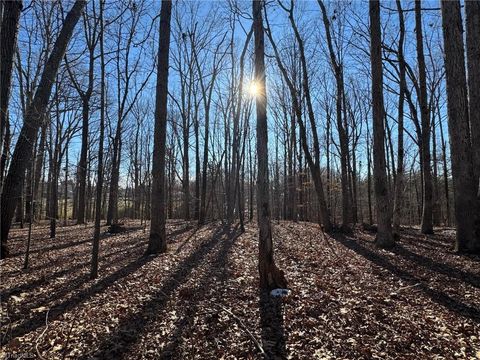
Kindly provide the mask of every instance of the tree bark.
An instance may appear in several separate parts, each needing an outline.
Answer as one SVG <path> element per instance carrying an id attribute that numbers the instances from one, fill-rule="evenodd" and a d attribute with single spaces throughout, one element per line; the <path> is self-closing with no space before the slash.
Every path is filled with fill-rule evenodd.
<path id="1" fill-rule="evenodd" d="M 385 140 L 384 114 L 383 87 L 383 71 L 381 41 L 380 5 L 378 0 L 370 0 L 369 4 L 370 22 L 370 35 L 371 39 L 370 52 L 372 75 L 372 99 L 373 133 L 374 137 L 373 141 L 374 175 L 374 184 L 378 229 L 375 241 L 378 246 L 384 248 L 390 248 L 394 246 L 394 240 L 392 235 L 391 220 L 391 212 L 389 204 L 386 169 L 385 150 L 384 144 Z"/>
<path id="2" fill-rule="evenodd" d="M 322 16 L 326 34 L 330 60 L 336 80 L 336 117 L 337 127 L 340 145 L 341 182 L 342 194 L 342 229 L 345 231 L 350 231 L 350 224 L 352 220 L 351 214 L 350 191 L 348 176 L 348 160 L 349 148 L 347 131 L 344 125 L 345 120 L 342 116 L 342 104 L 345 104 L 344 98 L 345 94 L 343 68 L 343 64 L 337 57 L 334 51 L 332 38 L 330 28 L 330 23 L 325 6 L 322 0 L 318 0 L 322 12 Z"/>
<path id="3" fill-rule="evenodd" d="M 257 219 L 259 231 L 259 261 L 258 265 L 260 278 L 260 287 L 264 289 L 283 288 L 287 286 L 283 272 L 276 267 L 274 260 L 274 253 L 272 237 L 272 231 L 270 219 L 269 192 L 268 155 L 267 106 L 264 55 L 264 39 L 262 15 L 262 1 L 253 0 L 253 22 L 255 45 L 255 80 L 260 92 L 256 95 L 257 138 L 258 165 L 257 188 Z"/>
<path id="4" fill-rule="evenodd" d="M 10 100 L 12 73 L 19 26 L 19 20 L 23 5 L 22 0 L 14 0 L 3 2 L 3 13 L 1 18 L 0 41 L 1 44 L 0 49 L 0 108 L 0 158 L 2 158 L 4 147 L 4 142 L 7 128 L 8 108 L 9 98 Z"/>
<path id="5" fill-rule="evenodd" d="M 446 83 L 450 147 L 455 204 L 455 215 L 457 228 L 456 237 L 456 251 L 463 252 L 480 252 L 480 235 L 475 233 L 475 223 L 478 217 L 476 181 L 474 177 L 473 158 L 470 136 L 465 61 L 460 1 L 456 0 L 442 0 L 441 4 L 445 59 Z"/>
<path id="6" fill-rule="evenodd" d="M 421 0 L 415 0 L 415 21 L 417 49 L 417 59 L 419 71 L 419 99 L 421 118 L 421 140 L 422 154 L 423 190 L 423 204 L 422 211 L 421 232 L 424 234 L 433 234 L 433 193 L 431 167 L 430 138 L 430 111 L 428 106 L 426 78 L 426 69 L 423 45 L 423 32 L 422 25 L 421 4 Z"/>
<path id="7" fill-rule="evenodd" d="M 466 26 L 466 44 L 468 79 L 469 111 L 469 116 L 472 142 L 474 171 L 478 187 L 478 196 L 480 202 L 480 67 L 479 63 L 480 59 L 480 2 L 477 0 L 465 0 Z M 476 230 L 480 231 L 480 228 Z"/>
<path id="8" fill-rule="evenodd" d="M 8 254 L 7 245 L 7 240 L 15 208 L 15 194 L 19 193 L 25 174 L 26 167 L 29 162 L 27 161 L 32 155 L 32 150 L 35 138 L 46 110 L 52 87 L 61 61 L 65 53 L 67 45 L 71 37 L 76 24 L 86 3 L 86 0 L 77 0 L 67 15 L 62 28 L 46 64 L 43 73 L 33 100 L 27 109 L 23 125 L 13 154 L 10 168 L 4 184 L 1 200 L 2 213 L 1 214 L 1 239 L 2 249 L 1 256 L 4 257 Z"/>
<path id="9" fill-rule="evenodd" d="M 100 0 L 100 34 L 99 32 L 101 70 L 100 99 L 100 126 L 97 172 L 96 196 L 95 209 L 95 216 L 94 231 L 92 251 L 92 257 L 90 275 L 90 279 L 95 279 L 98 275 L 98 263 L 100 239 L 100 227 L 102 208 L 103 176 L 103 150 L 104 136 L 105 114 L 105 70 L 104 47 L 104 21 L 103 16 L 104 0 Z"/>
<path id="10" fill-rule="evenodd" d="M 152 186 L 151 211 L 151 224 L 149 240 L 149 244 L 146 253 L 153 254 L 166 251 L 167 246 L 166 241 L 165 218 L 165 164 L 166 142 L 167 110 L 168 82 L 169 55 L 170 39 L 170 25 L 172 4 L 171 0 L 162 0 L 160 19 L 160 29 L 156 93 L 155 120 L 154 139 L 153 162 L 152 175 L 153 179 Z"/>
<path id="11" fill-rule="evenodd" d="M 402 205 L 403 205 L 404 159 L 404 113 L 405 92 L 406 84 L 406 73 L 403 47 L 404 49 L 405 31 L 405 24 L 403 11 L 400 0 L 396 0 L 399 19 L 400 31 L 400 35 L 398 48 L 399 70 L 399 78 L 400 82 L 399 87 L 398 118 L 397 133 L 398 131 L 397 148 L 397 171 L 395 185 L 394 205 L 393 212 L 393 230 L 398 234 L 400 229 Z"/>
<path id="12" fill-rule="evenodd" d="M 320 222 L 323 226 L 324 230 L 328 232 L 333 228 L 330 218 L 330 214 L 325 199 L 322 180 L 321 178 L 319 145 L 316 128 L 315 118 L 310 96 L 306 61 L 303 46 L 303 42 L 297 29 L 293 17 L 293 2 L 291 2 L 291 8 L 286 10 L 289 12 L 289 18 L 297 41 L 299 45 L 299 51 L 301 60 L 303 76 L 302 82 L 308 107 L 308 114 L 314 141 L 314 155 L 313 158 L 308 147 L 306 127 L 302 118 L 302 111 L 298 92 L 288 74 L 286 69 L 283 64 L 278 50 L 272 36 L 267 17 L 267 35 L 274 50 L 276 61 L 281 71 L 283 77 L 288 86 L 291 96 L 293 104 L 292 105 L 299 128 L 300 138 L 300 143 L 303 149 L 311 174 L 314 184 L 319 205 L 320 215 Z M 302 203 L 302 194 L 300 191 L 300 208 Z M 303 207 L 299 215 L 302 220 Z M 302 180 L 299 176 L 299 183 L 302 184 Z"/>

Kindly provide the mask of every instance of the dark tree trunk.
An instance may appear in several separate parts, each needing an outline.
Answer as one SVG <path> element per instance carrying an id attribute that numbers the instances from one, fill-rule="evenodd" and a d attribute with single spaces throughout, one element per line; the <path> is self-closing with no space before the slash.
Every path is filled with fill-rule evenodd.
<path id="1" fill-rule="evenodd" d="M 11 82 L 13 65 L 18 32 L 20 15 L 23 7 L 22 1 L 16 0 L 3 2 L 3 13 L 1 19 L 0 40 L 0 77 L 1 81 L 0 88 L 0 159 L 4 150 L 4 142 L 7 129 L 8 111 L 8 106 L 11 90 Z"/>
<path id="2" fill-rule="evenodd" d="M 167 246 L 166 242 L 165 215 L 166 206 L 165 197 L 165 165 L 166 143 L 167 109 L 168 83 L 169 54 L 170 38 L 170 21 L 171 17 L 172 1 L 168 0 L 163 0 L 161 9 L 160 20 L 160 31 L 158 57 L 158 63 L 156 93 L 155 120 L 153 162 L 152 174 L 153 178 L 152 187 L 151 212 L 151 224 L 149 240 L 149 244 L 146 253 L 153 254 L 166 251 Z"/>
<path id="3" fill-rule="evenodd" d="M 28 160 L 31 156 L 35 138 L 45 113 L 53 84 L 61 61 L 65 53 L 67 45 L 70 39 L 76 24 L 86 3 L 86 0 L 77 0 L 66 17 L 62 28 L 46 64 L 34 98 L 26 111 L 25 119 L 12 156 L 12 160 L 10 168 L 4 184 L 1 200 L 1 239 L 2 249 L 1 256 L 4 257 L 8 254 L 7 245 L 7 240 L 15 208 L 15 200 L 14 196 L 19 193 L 21 185 L 25 176 L 25 172 Z"/>
<path id="4" fill-rule="evenodd" d="M 426 69 L 423 46 L 423 32 L 422 27 L 421 4 L 421 0 L 415 0 L 415 23 L 417 47 L 417 57 L 419 72 L 419 100 L 421 116 L 421 136 L 422 156 L 421 160 L 423 177 L 423 204 L 422 211 L 421 232 L 424 234 L 433 234 L 433 194 L 431 168 L 430 137 L 430 111 L 428 106 L 426 76 Z"/>
<path id="5" fill-rule="evenodd" d="M 460 252 L 480 252 L 480 234 L 475 234 L 475 224 L 480 212 L 477 206 L 477 186 L 474 174 L 473 159 L 468 116 L 467 84 L 465 66 L 465 53 L 464 49 L 460 1 L 454 0 L 442 0 L 441 4 L 445 59 L 446 81 L 450 146 L 455 203 L 455 215 L 457 228 L 456 239 L 456 250 Z"/>
<path id="6" fill-rule="evenodd" d="M 480 64 L 480 1 L 476 0 L 465 0 L 466 26 L 466 41 L 467 59 L 468 81 L 469 109 L 469 116 L 471 131 L 472 147 L 474 152 L 473 156 L 474 168 L 478 189 L 478 196 L 480 202 Z M 477 236 L 480 236 L 480 223 L 477 226 Z"/>
<path id="7" fill-rule="evenodd" d="M 90 276 L 91 279 L 95 279 L 98 275 L 98 263 L 100 239 L 100 227 L 102 207 L 103 175 L 103 150 L 104 136 L 105 114 L 105 70 L 104 47 L 104 23 L 103 14 L 104 0 L 100 0 L 100 49 L 101 71 L 100 98 L 100 126 L 97 174 L 96 196 L 95 211 L 94 233 L 92 251 L 92 258 Z"/>
<path id="8" fill-rule="evenodd" d="M 372 75 L 372 95 L 373 137 L 374 183 L 378 229 L 375 242 L 378 246 L 384 248 L 390 248 L 394 246 L 394 240 L 392 235 L 391 220 L 391 209 L 389 205 L 389 200 L 387 182 L 385 152 L 384 102 L 383 99 L 383 71 L 381 41 L 380 5 L 378 0 L 372 0 L 369 2 L 370 14 L 370 36 L 371 38 L 370 51 Z"/>
<path id="9" fill-rule="evenodd" d="M 401 6 L 401 1 L 397 0 L 396 3 L 399 17 L 400 31 L 400 35 L 398 48 L 399 70 L 399 78 L 400 82 L 399 87 L 398 114 L 398 128 L 397 151 L 397 171 L 395 185 L 394 205 L 393 212 L 393 228 L 396 233 L 399 233 L 401 221 L 403 201 L 404 171 L 404 105 L 405 99 L 406 73 L 404 56 L 405 24 L 403 10 Z"/>
<path id="10" fill-rule="evenodd" d="M 262 1 L 257 1 L 253 0 L 253 22 L 255 45 L 255 80 L 260 90 L 256 97 L 257 137 L 258 168 L 257 187 L 257 217 L 259 232 L 259 263 L 260 287 L 265 289 L 282 288 L 286 287 L 287 285 L 282 271 L 277 268 L 274 261 L 274 253 L 272 237 L 272 231 L 270 219 L 269 194 L 268 153 L 267 106 L 264 55 L 264 39 L 262 15 Z"/>

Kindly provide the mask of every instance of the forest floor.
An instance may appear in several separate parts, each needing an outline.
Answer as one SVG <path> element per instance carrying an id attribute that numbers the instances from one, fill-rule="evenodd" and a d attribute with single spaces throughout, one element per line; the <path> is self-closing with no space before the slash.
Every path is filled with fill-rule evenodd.
<path id="1" fill-rule="evenodd" d="M 92 225 L 59 227 L 56 239 L 48 239 L 48 227 L 34 227 L 30 269 L 22 271 L 27 229 L 14 229 L 10 242 L 12 257 L 1 262 L 1 338 L 3 358 L 78 359 L 259 359 L 263 358 L 324 359 L 480 359 L 480 257 L 456 255 L 453 251 L 454 232 L 450 229 L 436 229 L 436 234 L 426 237 L 418 235 L 418 229 L 403 229 L 400 240 L 392 251 L 378 250 L 373 243 L 374 234 L 357 230 L 351 237 L 340 234 L 324 236 L 317 225 L 308 223 L 273 222 L 277 265 L 284 270 L 292 291 L 288 297 L 274 298 L 258 290 L 256 226 L 248 225 L 242 235 L 237 227 L 227 228 L 216 222 L 200 228 L 183 221 L 168 221 L 168 252 L 158 256 L 143 257 L 149 235 L 136 223 L 128 223 L 132 230 L 114 235 L 102 234 L 99 276 L 97 280 L 89 280 Z"/>

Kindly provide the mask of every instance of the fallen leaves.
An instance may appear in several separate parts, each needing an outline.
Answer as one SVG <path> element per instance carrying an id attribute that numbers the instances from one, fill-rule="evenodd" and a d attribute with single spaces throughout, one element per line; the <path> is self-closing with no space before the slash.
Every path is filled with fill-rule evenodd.
<path id="1" fill-rule="evenodd" d="M 214 222 L 198 229 L 182 221 L 168 221 L 169 251 L 161 256 L 142 258 L 148 235 L 139 229 L 103 237 L 101 241 L 100 277 L 94 281 L 88 279 L 92 227 L 70 226 L 59 229 L 59 236 L 53 241 L 48 238 L 48 227 L 34 227 L 30 270 L 21 271 L 25 231 L 16 229 L 11 241 L 14 257 L 2 261 L 2 349 L 6 354 L 35 353 L 36 345 L 40 356 L 50 359 L 76 358 L 119 359 L 156 359 L 160 357 L 202 359 L 263 358 L 262 352 L 272 358 L 311 359 L 431 359 L 480 358 L 480 267 L 478 257 L 461 257 L 449 251 L 454 236 L 448 232 L 423 238 L 413 229 L 404 229 L 398 247 L 391 252 L 375 249 L 372 234 L 357 230 L 353 236 L 323 236 L 317 224 L 274 222 L 275 253 L 277 264 L 285 273 L 292 287 L 288 297 L 274 299 L 259 293 L 257 273 L 257 229 L 249 223 L 244 234 Z"/>

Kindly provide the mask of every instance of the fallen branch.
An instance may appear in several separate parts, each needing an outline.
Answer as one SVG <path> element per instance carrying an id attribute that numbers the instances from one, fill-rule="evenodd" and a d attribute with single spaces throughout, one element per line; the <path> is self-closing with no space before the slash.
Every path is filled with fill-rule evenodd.
<path id="1" fill-rule="evenodd" d="M 416 284 L 408 286 L 402 287 L 397 290 L 397 292 L 403 290 L 405 290 L 411 288 L 416 287 L 421 285 L 421 283 L 416 283 Z"/>
<path id="2" fill-rule="evenodd" d="M 45 322 L 45 328 L 42 332 L 37 338 L 35 342 L 35 349 L 37 354 L 40 359 L 44 360 L 45 358 L 41 355 L 39 350 L 38 349 L 38 345 L 39 341 L 44 335 L 48 328 L 48 317 L 50 309 L 48 309 L 46 313 Z"/>
<path id="3" fill-rule="evenodd" d="M 259 342 L 256 338 L 244 323 L 238 316 L 233 313 L 228 309 L 221 305 L 217 304 L 218 307 L 229 314 L 237 320 L 241 326 L 244 331 L 248 334 L 259 350 L 264 356 L 268 358 L 268 356 Z"/>

